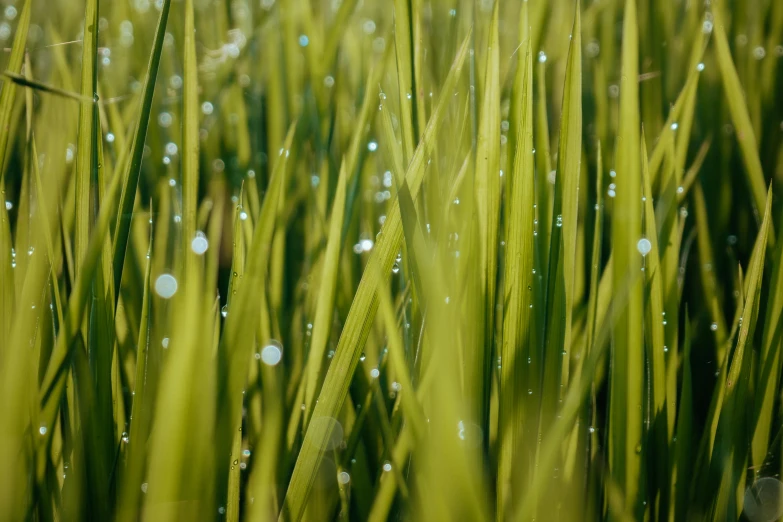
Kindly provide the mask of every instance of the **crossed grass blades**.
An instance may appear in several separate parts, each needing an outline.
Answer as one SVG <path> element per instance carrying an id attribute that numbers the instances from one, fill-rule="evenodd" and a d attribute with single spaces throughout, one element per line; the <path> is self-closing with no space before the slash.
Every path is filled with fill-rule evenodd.
<path id="1" fill-rule="evenodd" d="M 783 187 L 783 3 L 771 1 L 658 2 L 651 0 L 474 0 L 253 0 L 6 0 L 2 3 L 0 124 L 0 520 L 512 520 L 775 520 L 783 514 L 781 376 L 783 321 L 783 208 L 775 196 Z"/>

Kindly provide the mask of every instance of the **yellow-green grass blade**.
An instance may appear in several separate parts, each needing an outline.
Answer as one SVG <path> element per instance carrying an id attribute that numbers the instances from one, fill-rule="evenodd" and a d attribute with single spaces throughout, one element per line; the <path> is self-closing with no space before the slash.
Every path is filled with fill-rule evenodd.
<path id="1" fill-rule="evenodd" d="M 173 296 L 172 331 L 162 369 L 152 425 L 147 476 L 148 486 L 144 500 L 143 517 L 156 520 L 201 519 L 206 512 L 213 512 L 214 460 L 209 448 L 214 448 L 216 371 L 209 334 L 211 330 L 211 307 L 204 310 L 201 287 L 202 275 L 199 270 L 194 270 L 181 281 L 181 289 Z"/>
<path id="2" fill-rule="evenodd" d="M 667 116 L 659 137 L 650 155 L 650 171 L 653 187 L 659 184 L 658 173 L 664 158 L 667 140 L 676 135 L 678 148 L 678 157 L 684 161 L 687 153 L 687 146 L 690 135 L 694 112 L 694 106 L 698 89 L 700 76 L 703 68 L 698 66 L 704 54 L 704 35 L 700 30 L 693 45 L 692 55 L 689 65 L 688 74 L 684 85 Z"/>
<path id="3" fill-rule="evenodd" d="M 570 431 L 587 397 L 593 383 L 593 379 L 610 339 L 611 332 L 616 322 L 620 320 L 624 309 L 628 304 L 635 282 L 641 278 L 639 273 L 626 272 L 626 276 L 612 296 L 607 312 L 596 332 L 596 339 L 591 352 L 582 369 L 582 373 L 575 375 L 566 393 L 560 414 L 554 422 L 545 441 L 541 446 L 538 465 L 542 469 L 552 469 L 559 457 L 562 442 Z M 509 519 L 517 521 L 530 520 L 535 512 L 536 504 L 547 483 L 542 480 L 534 480 L 524 493 Z"/>
<path id="4" fill-rule="evenodd" d="M 765 187 L 765 179 L 758 151 L 757 139 L 750 118 L 739 77 L 731 55 L 724 21 L 723 2 L 718 1 L 712 5 L 715 49 L 718 65 L 720 69 L 722 82 L 732 122 L 735 128 L 747 177 L 748 184 L 753 198 L 754 212 L 757 221 L 761 218 L 759 214 L 764 207 Z M 770 226 L 770 241 L 774 244 L 774 228 Z"/>
<path id="5" fill-rule="evenodd" d="M 783 291 L 780 290 L 783 286 L 783 247 L 779 243 L 772 259 L 771 266 L 773 270 L 769 283 L 769 291 L 758 362 L 757 379 L 755 386 L 757 390 L 754 405 L 752 424 L 753 431 L 751 465 L 758 470 L 767 458 L 769 451 L 770 432 L 773 427 L 774 410 L 774 403 L 780 377 L 780 355 L 783 324 Z"/>
<path id="6" fill-rule="evenodd" d="M 68 300 L 67 315 L 56 340 L 56 344 L 41 383 L 40 391 L 41 411 L 41 425 L 47 427 L 38 447 L 46 447 L 52 432 L 48 427 L 53 425 L 62 394 L 66 383 L 67 367 L 71 350 L 75 348 L 75 338 L 79 333 L 88 299 L 91 293 L 92 282 L 103 248 L 104 240 L 109 231 L 109 223 L 113 218 L 119 198 L 122 178 L 118 176 L 112 179 L 102 206 L 82 264 L 82 272 L 78 276 Z"/>
<path id="7" fill-rule="evenodd" d="M 577 1 L 566 66 L 561 116 L 561 124 L 552 212 L 551 237 L 547 275 L 546 314 L 546 326 L 544 352 L 544 379 L 541 389 L 541 401 L 539 431 L 539 442 L 547 431 L 557 413 L 558 405 L 561 398 L 562 369 L 572 345 L 572 318 L 575 301 L 575 284 L 579 179 L 581 174 L 582 114 L 581 30 L 580 3 Z"/>
<path id="8" fill-rule="evenodd" d="M 114 225 L 113 248 L 114 286 L 119 289 L 122 275 L 130 230 L 134 204 L 141 171 L 141 167 L 144 151 L 144 143 L 148 129 L 153 98 L 161 57 L 168 18 L 172 0 L 163 0 L 157 27 L 142 89 L 137 119 L 134 125 L 135 129 L 127 165 L 124 169 L 122 191 L 118 206 L 115 210 L 116 225 Z"/>
<path id="9" fill-rule="evenodd" d="M 0 205 L 4 207 L 0 211 L 0 250 L 2 257 L 0 264 L 0 276 L 5 282 L 0 290 L 0 336 L 4 339 L 9 339 L 11 332 L 11 320 L 13 316 L 14 300 L 14 284 L 9 284 L 14 278 L 12 269 L 15 264 L 11 254 L 13 247 L 9 218 L 7 210 L 4 205 Z M 5 81 L 0 92 L 0 197 L 0 203 L 7 202 L 5 178 L 5 171 L 8 160 L 7 155 L 9 148 L 10 130 L 16 92 L 16 85 L 12 82 Z M 32 0 L 26 0 L 22 8 L 7 67 L 8 70 L 18 74 L 21 70 L 25 52 L 25 48 L 30 20 Z"/>
<path id="10" fill-rule="evenodd" d="M 638 518 L 644 510 L 642 451 L 642 415 L 644 366 L 642 327 L 644 309 L 642 280 L 637 279 L 630 291 L 627 307 L 622 311 L 615 327 L 612 355 L 612 374 L 610 382 L 609 429 L 609 467 L 611 476 L 623 492 L 629 512 Z M 620 84 L 620 115 L 618 136 L 616 144 L 616 196 L 614 200 L 612 220 L 612 235 L 614 266 L 614 287 L 618 286 L 629 271 L 634 274 L 641 270 L 641 256 L 637 250 L 637 242 L 641 239 L 642 223 L 640 156 L 640 138 L 638 68 L 638 38 L 636 0 L 626 0 L 625 5 L 621 56 L 622 64 L 622 78 Z"/>
<path id="11" fill-rule="evenodd" d="M 150 340 L 150 287 L 151 262 L 149 257 L 152 251 L 152 233 L 150 237 L 145 266 L 144 282 L 135 365 L 136 370 L 130 419 L 130 429 L 127 441 L 122 441 L 128 444 L 125 454 L 126 458 L 123 469 L 117 515 L 118 519 L 122 521 L 138 520 L 140 503 L 142 479 L 146 468 L 146 446 L 143 442 L 147 440 L 152 413 L 152 404 L 146 393 L 148 351 Z"/>
<path id="12" fill-rule="evenodd" d="M 403 237 L 399 206 L 395 204 L 388 212 L 380 237 L 374 246 L 344 325 L 342 333 L 313 414 L 314 420 L 323 417 L 334 418 L 341 408 L 346 396 L 351 376 L 357 365 L 377 307 L 376 289 L 378 284 L 375 273 L 389 274 Z M 317 469 L 323 456 L 321 448 L 331 433 L 331 426 L 321 423 L 318 427 L 311 424 L 307 430 L 301 451 L 297 460 L 287 492 L 282 517 L 286 519 L 300 520 Z M 432 147 L 432 141 L 439 128 L 454 89 L 468 49 L 467 38 L 461 45 L 450 71 L 444 82 L 441 96 L 424 132 L 421 141 L 406 171 L 412 195 L 417 194 L 424 175 L 424 166 Z"/>
<path id="13" fill-rule="evenodd" d="M 549 258 L 549 253 L 551 238 L 551 222 L 554 193 L 553 182 L 557 181 L 551 177 L 557 173 L 552 168 L 550 145 L 550 132 L 549 128 L 546 83 L 546 70 L 547 62 L 539 59 L 536 65 L 537 71 L 535 82 L 536 86 L 536 116 L 535 145 L 537 161 L 536 186 L 537 200 L 536 230 L 538 257 L 545 260 Z M 541 266 L 542 277 L 546 277 L 548 266 Z"/>
<path id="14" fill-rule="evenodd" d="M 40 217 L 36 221 L 31 247 L 33 254 L 29 256 L 26 273 L 17 300 L 9 337 L 3 340 L 4 349 L 0 353 L 0 418 L 4 419 L 0 426 L 0 482 L 3 490 L 0 494 L 0 517 L 10 520 L 24 519 L 32 496 L 34 465 L 35 440 L 31 433 L 46 434 L 52 424 L 45 425 L 41 433 L 36 417 L 38 412 L 35 400 L 38 389 L 38 372 L 33 363 L 33 349 L 38 332 L 38 324 L 42 298 L 48 284 L 50 265 L 45 253 L 44 235 L 39 227 L 45 225 Z M 30 346 L 29 350 L 19 349 Z"/>
<path id="15" fill-rule="evenodd" d="M 218 376 L 217 400 L 220 405 L 216 435 L 216 444 L 228 451 L 239 422 L 242 396 L 248 372 L 247 365 L 253 350 L 255 331 L 250 325 L 269 312 L 262 305 L 267 299 L 257 299 L 258 288 L 266 288 L 262 281 L 267 277 L 280 197 L 285 182 L 289 152 L 296 128 L 295 122 L 289 129 L 279 159 L 276 163 L 247 255 L 247 261 L 243 278 L 236 295 L 232 295 L 231 309 L 227 313 L 220 344 L 221 355 L 225 360 Z M 228 465 L 223 458 L 218 458 L 218 477 L 227 477 Z M 265 343 L 270 339 L 258 339 L 258 343 Z M 272 329 L 266 326 L 268 333 Z"/>
<path id="16" fill-rule="evenodd" d="M 321 277 L 321 283 L 316 304 L 315 317 L 307 365 L 305 404 L 307 416 L 305 420 L 306 424 L 321 383 L 322 370 L 327 344 L 331 329 L 339 271 L 339 258 L 342 248 L 345 210 L 346 200 L 347 168 L 344 160 L 341 167 L 330 219 L 328 237 Z"/>
<path id="17" fill-rule="evenodd" d="M 751 366 L 753 355 L 748 342 L 753 336 L 758 316 L 761 283 L 770 230 L 772 190 L 767 193 L 767 200 L 762 224 L 754 246 L 747 277 L 745 281 L 746 295 L 743 309 L 740 317 L 737 343 L 732 355 L 725 383 L 726 397 L 721 411 L 713 456 L 710 464 L 712 477 L 721 479 L 715 490 L 719 493 L 712 501 L 713 520 L 724 520 L 728 518 L 736 518 L 741 510 L 736 504 L 735 491 L 744 480 L 747 446 L 749 442 L 747 395 L 750 390 Z"/>
<path id="18" fill-rule="evenodd" d="M 500 520 L 513 507 L 512 492 L 519 479 L 515 471 L 526 453 L 523 447 L 525 420 L 536 417 L 533 400 L 525 400 L 527 389 L 537 389 L 534 373 L 542 361 L 534 360 L 529 374 L 523 362 L 525 356 L 538 358 L 536 351 L 531 344 L 532 330 L 530 306 L 533 302 L 532 284 L 534 279 L 533 250 L 534 193 L 533 123 L 532 50 L 528 39 L 524 52 L 525 58 L 522 79 L 518 86 L 522 90 L 518 123 L 516 152 L 511 177 L 511 187 L 508 232 L 506 242 L 503 299 L 504 304 L 503 328 L 501 348 L 501 365 L 498 420 L 499 445 L 497 488 L 497 515 Z"/>
<path id="19" fill-rule="evenodd" d="M 413 156 L 417 140 L 414 124 L 414 113 L 416 109 L 416 102 L 418 98 L 415 94 L 413 70 L 414 60 L 412 46 L 410 1 L 402 0 L 394 0 L 394 40 L 397 76 L 402 137 L 403 165 L 407 167 Z"/>
<path id="20" fill-rule="evenodd" d="M 397 319 L 391 299 L 387 292 L 380 290 L 379 295 L 379 306 L 387 336 L 389 348 L 389 359 L 395 375 L 395 379 L 400 385 L 402 409 L 405 416 L 405 423 L 410 426 L 414 440 L 422 437 L 425 433 L 424 424 L 424 414 L 420 404 L 417 400 L 405 356 L 402 338 L 398 329 Z"/>
<path id="21" fill-rule="evenodd" d="M 459 372 L 455 357 L 450 357 L 449 346 L 455 346 L 458 340 L 457 331 L 449 327 L 452 316 L 451 299 L 447 293 L 447 279 L 442 271 L 432 269 L 444 261 L 436 252 L 432 261 L 417 215 L 413 199 L 407 181 L 403 180 L 399 189 L 399 201 L 405 239 L 414 262 L 412 270 L 421 272 L 421 298 L 426 308 L 427 319 L 423 371 L 427 372 L 438 366 L 438 385 L 431 388 L 424 405 L 430 416 L 428 437 L 424 438 L 421 447 L 423 475 L 419 483 L 419 495 L 425 500 L 435 497 L 444 501 L 436 503 L 426 503 L 421 507 L 422 516 L 432 519 L 453 519 L 460 513 L 467 513 L 470 519 L 486 519 L 485 509 L 486 499 L 472 454 L 459 444 L 453 434 L 453 425 L 466 427 L 462 412 L 466 409 L 453 399 L 459 394 Z M 404 484 L 402 474 L 396 478 L 401 490 Z"/>
<path id="22" fill-rule="evenodd" d="M 12 135 L 10 131 L 12 122 L 16 92 L 16 85 L 12 82 L 4 81 L 0 96 L 0 183 L 1 189 L 4 193 L 5 172 L 8 162 L 9 141 Z M 17 75 L 21 73 L 26 47 L 31 16 L 32 0 L 25 0 L 20 13 L 10 55 L 6 66 L 6 70 Z"/>
<path id="23" fill-rule="evenodd" d="M 196 53 L 196 37 L 195 18 L 193 0 L 186 0 L 185 5 L 183 102 L 182 157 L 182 226 L 181 235 L 182 239 L 186 274 L 190 273 L 190 266 L 194 261 L 191 245 L 196 238 L 197 224 L 197 199 L 199 184 L 199 100 L 198 67 Z"/>
<path id="24" fill-rule="evenodd" d="M 668 465 L 668 418 L 666 396 L 666 371 L 665 354 L 668 350 L 665 344 L 665 331 L 668 324 L 664 307 L 663 278 L 656 222 L 648 163 L 646 142 L 642 131 L 641 148 L 641 162 L 643 193 L 644 221 L 644 238 L 648 241 L 639 243 L 642 252 L 646 252 L 643 263 L 646 276 L 646 313 L 645 330 L 648 334 L 647 344 L 647 365 L 650 384 L 648 388 L 648 400 L 651 404 L 650 420 L 651 424 L 650 436 L 647 440 L 651 454 L 656 455 L 653 463 L 655 482 L 650 489 L 656 493 L 656 501 L 653 507 L 659 519 L 663 519 L 669 512 Z"/>
<path id="25" fill-rule="evenodd" d="M 14 270 L 16 264 L 9 216 L 5 205 L 0 203 L 0 278 L 6 282 L 0 289 L 0 333 L 3 339 L 8 339 L 11 332 L 11 326 L 15 308 L 14 274 Z M 0 346 L 0 358 L 4 352 L 9 349 L 3 342 Z M 5 191 L 0 183 L 0 195 L 5 196 Z"/>
<path id="26" fill-rule="evenodd" d="M 477 403 L 476 417 L 485 434 L 489 425 L 489 399 L 492 350 L 494 345 L 497 270 L 501 186 L 500 169 L 500 100 L 501 96 L 498 24 L 499 1 L 495 0 L 488 39 L 488 57 L 484 79 L 483 100 L 479 122 L 476 154 L 475 191 L 480 244 L 479 263 L 483 313 L 479 344 L 474 351 L 473 362 L 467 365 L 475 370 L 475 376 L 468 387 Z"/>
<path id="27" fill-rule="evenodd" d="M 91 182 L 97 169 L 98 112 L 97 108 L 98 26 L 99 15 L 98 0 L 87 0 L 84 21 L 84 36 L 82 46 L 81 86 L 80 88 L 81 98 L 87 100 L 80 104 L 75 178 L 75 225 L 74 240 L 75 272 L 78 276 L 89 238 L 91 226 L 90 202 Z"/>
<path id="28" fill-rule="evenodd" d="M 675 167 L 674 141 L 670 134 L 662 138 L 667 141 L 664 166 L 659 177 L 660 183 L 660 190 L 654 215 L 656 230 L 646 228 L 648 235 L 657 235 L 657 245 L 660 264 L 659 274 L 663 303 L 661 322 L 663 326 L 663 343 L 667 361 L 667 389 L 666 393 L 667 429 L 669 439 L 674 435 L 677 406 L 677 376 L 679 363 L 678 336 L 680 298 L 678 284 L 681 234 L 678 222 L 679 211 L 676 204 L 678 198 L 679 174 Z M 643 170 L 650 171 L 647 166 L 643 165 Z M 644 195 L 651 201 L 652 195 Z"/>

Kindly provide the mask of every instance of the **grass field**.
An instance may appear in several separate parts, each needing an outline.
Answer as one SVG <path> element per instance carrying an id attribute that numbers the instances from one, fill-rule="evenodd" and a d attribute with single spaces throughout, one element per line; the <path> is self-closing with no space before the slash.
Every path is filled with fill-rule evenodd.
<path id="1" fill-rule="evenodd" d="M 0 0 L 0 303 L 0 521 L 319 521 L 323 520 L 510 521 L 776 521 L 783 515 L 783 421 L 781 348 L 783 341 L 783 167 L 783 1 L 767 0 Z"/>

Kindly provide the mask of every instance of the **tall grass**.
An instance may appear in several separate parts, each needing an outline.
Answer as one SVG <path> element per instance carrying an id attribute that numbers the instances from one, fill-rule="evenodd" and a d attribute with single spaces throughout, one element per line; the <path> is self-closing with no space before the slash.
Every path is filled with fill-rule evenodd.
<path id="1" fill-rule="evenodd" d="M 769 0 L 674 1 L 632 0 L 424 0 L 299 2 L 292 0 L 2 0 L 0 111 L 0 421 L 0 520 L 510 520 L 778 520 L 783 516 L 781 374 L 783 321 L 783 208 L 776 197 L 783 185 L 783 3 Z"/>

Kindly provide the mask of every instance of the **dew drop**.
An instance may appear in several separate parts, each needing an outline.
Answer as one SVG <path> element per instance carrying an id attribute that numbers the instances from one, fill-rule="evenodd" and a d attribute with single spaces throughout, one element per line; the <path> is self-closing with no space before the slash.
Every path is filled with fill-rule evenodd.
<path id="1" fill-rule="evenodd" d="M 191 241 L 191 248 L 194 253 L 198 255 L 203 255 L 207 251 L 208 247 L 208 241 L 204 233 L 200 231 L 196 233 L 196 237 Z"/>
<path id="2" fill-rule="evenodd" d="M 637 243 L 637 250 L 642 256 L 646 256 L 651 250 L 652 246 L 650 241 L 646 238 L 641 238 Z"/>
<path id="3" fill-rule="evenodd" d="M 161 297 L 165 299 L 169 299 L 177 292 L 178 284 L 176 278 L 170 274 L 162 274 L 155 280 L 155 292 Z"/>

